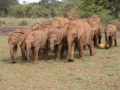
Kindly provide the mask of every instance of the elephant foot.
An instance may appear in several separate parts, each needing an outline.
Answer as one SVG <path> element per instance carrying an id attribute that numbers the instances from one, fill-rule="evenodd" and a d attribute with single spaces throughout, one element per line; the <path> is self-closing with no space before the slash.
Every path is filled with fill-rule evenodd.
<path id="1" fill-rule="evenodd" d="M 74 62 L 74 59 L 68 59 L 68 62 Z"/>
<path id="2" fill-rule="evenodd" d="M 38 60 L 42 60 L 42 58 L 38 58 Z"/>
<path id="3" fill-rule="evenodd" d="M 17 63 L 17 61 L 12 61 L 12 63 Z"/>
<path id="4" fill-rule="evenodd" d="M 57 58 L 56 57 L 56 61 L 59 61 L 61 59 Z"/>
<path id="5" fill-rule="evenodd" d="M 37 64 L 39 62 L 35 60 L 33 63 L 33 64 Z"/>
<path id="6" fill-rule="evenodd" d="M 109 47 L 106 47 L 106 49 L 109 49 Z"/>
<path id="7" fill-rule="evenodd" d="M 90 54 L 90 56 L 94 56 L 94 54 Z"/>
<path id="8" fill-rule="evenodd" d="M 67 59 L 63 62 L 65 63 L 70 62 L 74 62 L 74 59 Z"/>
<path id="9" fill-rule="evenodd" d="M 84 59 L 84 56 L 82 56 L 78 55 L 77 58 L 80 59 Z"/>
<path id="10" fill-rule="evenodd" d="M 78 59 L 84 60 L 84 59 L 83 55 L 82 57 L 78 56 Z"/>

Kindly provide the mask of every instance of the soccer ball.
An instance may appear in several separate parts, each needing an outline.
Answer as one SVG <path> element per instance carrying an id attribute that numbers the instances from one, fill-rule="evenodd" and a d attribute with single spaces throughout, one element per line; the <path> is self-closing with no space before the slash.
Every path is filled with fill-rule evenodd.
<path id="1" fill-rule="evenodd" d="M 106 46 L 102 43 L 98 44 L 98 46 L 100 49 L 104 49 L 105 47 Z"/>

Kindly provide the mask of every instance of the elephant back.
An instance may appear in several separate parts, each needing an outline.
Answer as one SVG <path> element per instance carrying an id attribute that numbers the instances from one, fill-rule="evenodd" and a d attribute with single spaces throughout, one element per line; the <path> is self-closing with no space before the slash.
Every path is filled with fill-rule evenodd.
<path id="1" fill-rule="evenodd" d="M 32 31 L 43 30 L 44 30 L 45 26 L 46 28 L 47 23 L 43 22 L 39 22 L 32 25 Z"/>
<path id="2" fill-rule="evenodd" d="M 60 17 L 58 18 L 56 18 L 52 20 L 50 24 L 56 29 L 56 28 L 60 28 L 66 23 L 70 21 L 66 18 Z"/>

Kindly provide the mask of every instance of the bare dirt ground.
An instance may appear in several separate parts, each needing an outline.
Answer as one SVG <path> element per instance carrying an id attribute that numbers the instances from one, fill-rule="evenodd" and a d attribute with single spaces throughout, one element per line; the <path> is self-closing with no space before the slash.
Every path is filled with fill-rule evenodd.
<path id="1" fill-rule="evenodd" d="M 29 26 L 25 27 L 27 26 L 20 26 L 12 27 L 6 26 L 8 27 L 0 27 L 0 36 L 9 36 L 11 32 L 12 33 L 14 31 L 16 30 L 14 29 L 23 28 L 31 28 Z"/>
<path id="2" fill-rule="evenodd" d="M 12 27 L 6 26 L 8 27 L 0 27 L 0 36 L 8 36 L 14 31 L 16 30 L 14 29 L 23 28 L 27 28 L 31 29 L 31 27 L 27 26 L 20 26 Z M 120 39 L 120 30 L 118 30 L 117 34 L 117 38 Z M 104 34 L 104 30 L 102 30 L 102 34 Z"/>

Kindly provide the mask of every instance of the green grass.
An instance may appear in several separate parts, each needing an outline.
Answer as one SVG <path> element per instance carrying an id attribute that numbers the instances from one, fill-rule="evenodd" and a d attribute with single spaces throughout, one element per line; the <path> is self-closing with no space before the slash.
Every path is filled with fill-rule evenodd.
<path id="1" fill-rule="evenodd" d="M 22 61 L 21 58 L 20 49 L 18 52 L 18 58 L 19 62 L 15 64 L 11 64 L 11 58 L 9 53 L 8 38 L 7 36 L 3 36 L 1 37 L 0 38 L 0 90 L 120 90 L 120 44 L 120 40 L 118 40 L 118 47 L 114 47 L 111 49 L 107 49 L 109 50 L 95 48 L 94 50 L 95 54 L 94 56 L 89 56 L 89 51 L 84 51 L 84 56 L 85 54 L 84 60 L 75 59 L 75 62 L 68 62 L 66 63 L 63 61 L 65 58 L 58 62 L 55 61 L 55 57 L 54 54 L 49 54 L 50 60 L 47 61 L 41 60 L 35 65 L 32 64 L 27 61 Z M 101 41 L 104 42 L 104 40 Z M 76 53 L 77 55 L 77 50 Z"/>

